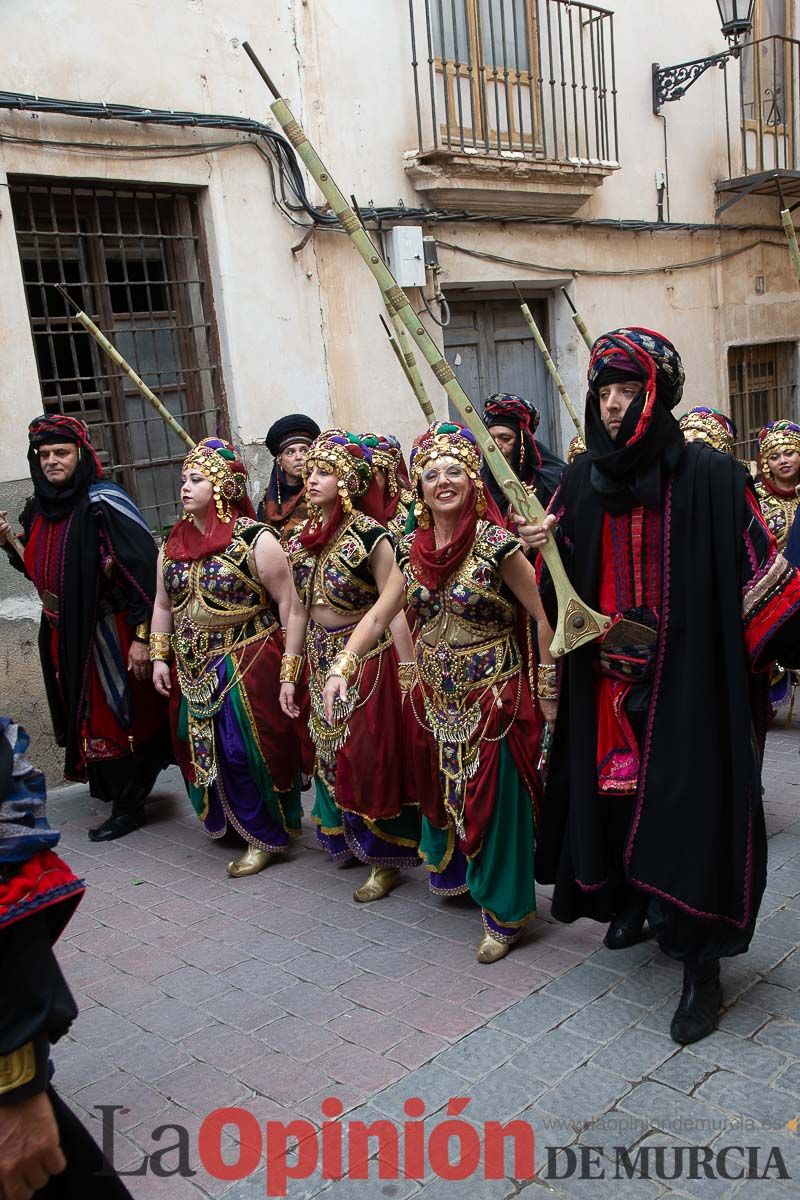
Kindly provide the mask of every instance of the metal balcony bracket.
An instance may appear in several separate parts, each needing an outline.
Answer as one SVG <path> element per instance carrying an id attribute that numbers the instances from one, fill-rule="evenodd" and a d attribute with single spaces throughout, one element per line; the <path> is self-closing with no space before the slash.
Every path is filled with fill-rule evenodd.
<path id="1" fill-rule="evenodd" d="M 732 57 L 737 57 L 737 48 L 728 51 L 663 68 L 657 63 L 652 64 L 653 94 L 653 113 L 658 115 L 663 104 L 680 99 L 685 94 L 695 81 L 711 67 L 716 66 L 722 69 Z"/>

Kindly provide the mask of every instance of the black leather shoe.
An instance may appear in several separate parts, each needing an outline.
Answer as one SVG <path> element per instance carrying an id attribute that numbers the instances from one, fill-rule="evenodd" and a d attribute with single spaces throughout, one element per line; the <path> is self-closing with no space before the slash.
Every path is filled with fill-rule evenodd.
<path id="1" fill-rule="evenodd" d="M 93 842 L 102 842 L 115 840 L 123 837 L 139 828 L 145 823 L 146 817 L 144 808 L 130 813 L 124 813 L 114 814 L 99 826 L 88 832 L 89 840 Z"/>
<path id="2" fill-rule="evenodd" d="M 717 1028 L 722 998 L 719 959 L 712 959 L 698 965 L 685 964 L 683 989 L 679 1004 L 671 1021 L 670 1032 L 672 1039 L 681 1044 L 691 1044 L 707 1036 Z"/>
<path id="3" fill-rule="evenodd" d="M 649 897 L 639 894 L 628 903 L 622 911 L 613 918 L 609 925 L 604 938 L 604 943 L 606 947 L 613 950 L 627 948 L 636 944 L 641 940 L 649 902 Z"/>

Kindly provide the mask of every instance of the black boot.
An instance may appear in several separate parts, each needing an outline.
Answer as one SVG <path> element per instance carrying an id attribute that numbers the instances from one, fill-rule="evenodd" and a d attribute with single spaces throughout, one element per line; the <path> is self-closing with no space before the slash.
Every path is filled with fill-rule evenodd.
<path id="1" fill-rule="evenodd" d="M 722 998 L 719 959 L 710 959 L 700 963 L 686 962 L 684 966 L 684 978 L 682 995 L 670 1026 L 670 1034 L 673 1040 L 681 1044 L 691 1044 L 711 1034 L 717 1027 Z"/>
<path id="2" fill-rule="evenodd" d="M 637 891 L 631 891 L 625 905 L 609 924 L 604 939 L 605 946 L 611 950 L 622 949 L 632 946 L 640 941 L 649 903 L 649 896 Z"/>
<path id="3" fill-rule="evenodd" d="M 140 828 L 147 820 L 143 803 L 140 807 L 130 810 L 122 810 L 113 805 L 111 816 L 96 828 L 88 832 L 89 840 L 93 842 L 104 842 L 119 839 Z"/>

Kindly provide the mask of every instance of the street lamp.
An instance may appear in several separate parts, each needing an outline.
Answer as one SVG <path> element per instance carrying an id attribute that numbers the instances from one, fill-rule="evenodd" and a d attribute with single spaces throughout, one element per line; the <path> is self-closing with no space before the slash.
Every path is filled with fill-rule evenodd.
<path id="1" fill-rule="evenodd" d="M 726 39 L 731 40 L 736 44 L 740 38 L 744 37 L 752 30 L 755 0 L 716 0 L 722 23 L 722 32 Z"/>
<path id="2" fill-rule="evenodd" d="M 729 50 L 717 54 L 663 68 L 656 62 L 652 68 L 653 92 L 653 113 L 658 114 L 664 103 L 680 99 L 697 79 L 712 66 L 717 66 L 721 69 L 732 58 L 738 58 L 740 53 L 740 40 L 752 31 L 755 0 L 715 0 L 722 24 L 722 32 L 729 43 Z"/>

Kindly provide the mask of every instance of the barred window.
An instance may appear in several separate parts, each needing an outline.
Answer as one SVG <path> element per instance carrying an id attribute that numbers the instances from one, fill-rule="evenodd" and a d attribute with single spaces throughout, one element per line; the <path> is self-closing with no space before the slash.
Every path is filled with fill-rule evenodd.
<path id="1" fill-rule="evenodd" d="M 797 420 L 796 373 L 795 365 L 796 347 L 791 341 L 731 347 L 728 352 L 730 411 L 737 428 L 738 438 L 735 448 L 736 457 L 745 462 L 756 461 L 758 457 L 757 434 L 767 422 L 783 418 Z"/>
<path id="2" fill-rule="evenodd" d="M 44 409 L 84 419 L 108 474 L 132 495 L 152 528 L 160 532 L 174 521 L 178 513 L 179 467 L 186 447 L 73 317 L 65 300 L 52 284 L 61 282 L 195 440 L 216 432 L 227 436 L 227 419 L 220 375 L 205 250 L 195 192 L 11 176 L 10 192 Z"/>

